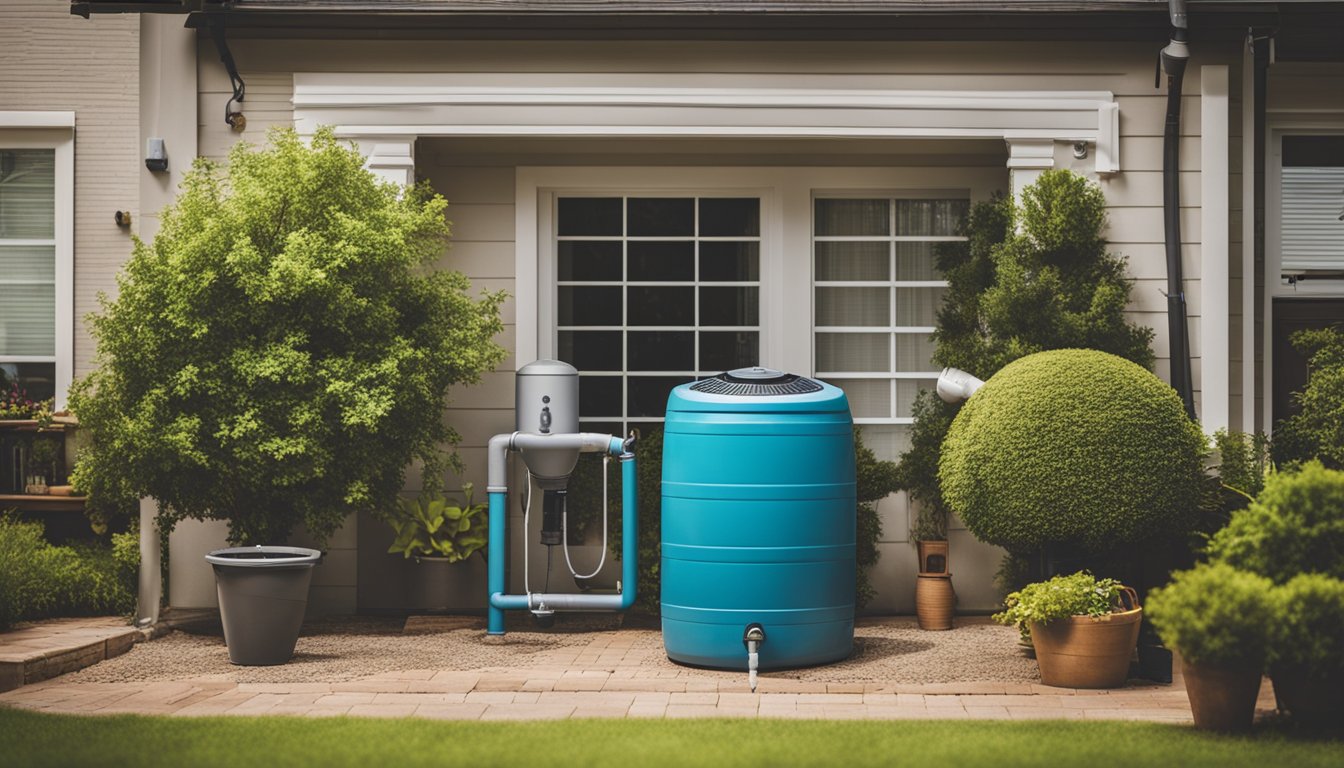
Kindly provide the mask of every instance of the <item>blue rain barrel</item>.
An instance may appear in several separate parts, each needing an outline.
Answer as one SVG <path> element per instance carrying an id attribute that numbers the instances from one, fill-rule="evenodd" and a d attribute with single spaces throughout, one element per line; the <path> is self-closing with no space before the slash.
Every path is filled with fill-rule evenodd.
<path id="1" fill-rule="evenodd" d="M 663 433 L 661 603 L 663 638 L 669 659 L 696 666 L 741 670 L 748 666 L 743 636 L 747 626 L 759 623 L 767 634 L 758 656 L 760 669 L 797 667 L 837 661 L 848 656 L 852 648 L 855 605 L 855 464 L 852 421 L 845 392 L 823 382 L 761 368 L 748 368 L 679 386 L 670 393 Z"/>

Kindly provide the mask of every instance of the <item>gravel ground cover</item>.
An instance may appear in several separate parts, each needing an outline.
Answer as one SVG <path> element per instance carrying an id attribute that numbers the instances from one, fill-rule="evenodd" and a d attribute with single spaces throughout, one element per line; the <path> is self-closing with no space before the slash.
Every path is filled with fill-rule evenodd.
<path id="1" fill-rule="evenodd" d="M 259 683 L 344 682 L 379 674 L 409 670 L 517 672 L 540 667 L 572 666 L 576 650 L 615 632 L 632 641 L 630 657 L 642 671 L 636 676 L 665 677 L 671 672 L 706 678 L 736 679 L 741 673 L 686 668 L 666 659 L 656 622 L 632 621 L 618 630 L 614 618 L 567 616 L 552 629 L 539 630 L 526 621 L 517 622 L 503 638 L 486 638 L 482 629 L 458 629 L 430 634 L 403 635 L 401 618 L 360 618 L 326 619 L 307 622 L 291 663 L 272 667 L 240 667 L 230 664 L 221 634 L 178 632 L 138 645 L 125 654 L 67 676 L 69 682 L 119 682 L 200 679 Z M 940 632 L 921 632 L 912 618 L 862 619 L 856 628 L 854 654 L 842 662 L 814 668 L 768 672 L 771 677 L 830 682 L 952 683 L 982 681 L 1039 682 L 1036 662 L 1023 656 L 1016 644 L 1016 630 L 975 619 L 960 621 L 956 629 Z"/>

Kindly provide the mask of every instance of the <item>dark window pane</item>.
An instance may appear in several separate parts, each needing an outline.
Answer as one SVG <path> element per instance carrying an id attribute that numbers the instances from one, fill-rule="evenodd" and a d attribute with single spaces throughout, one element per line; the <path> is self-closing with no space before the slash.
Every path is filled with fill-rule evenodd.
<path id="1" fill-rule="evenodd" d="M 699 246 L 700 280 L 708 282 L 749 281 L 759 281 L 759 242 L 701 242 Z"/>
<path id="2" fill-rule="evenodd" d="M 643 370 L 673 371 L 678 370 L 694 370 L 694 333 L 690 331 L 672 331 L 632 332 L 627 336 L 627 369 L 632 371 Z"/>
<path id="3" fill-rule="evenodd" d="M 623 366 L 622 349 L 622 331 L 564 331 L 558 332 L 558 356 L 560 360 L 567 362 L 582 371 L 621 371 Z"/>
<path id="4" fill-rule="evenodd" d="M 942 274 L 936 270 L 935 248 L 953 248 L 963 250 L 967 247 L 964 243 L 946 242 L 942 243 L 898 242 L 895 246 L 895 280 L 942 280 Z"/>
<path id="5" fill-rule="evenodd" d="M 622 281 L 622 243 L 618 241 L 559 241 L 558 246 L 558 279 L 562 281 Z"/>
<path id="6" fill-rule="evenodd" d="M 717 326 L 748 325 L 757 325 L 759 317 L 758 302 L 758 287 L 701 287 L 700 292 L 700 325 Z"/>
<path id="7" fill-rule="evenodd" d="M 580 417 L 619 417 L 621 413 L 622 389 L 620 376 L 582 376 L 579 382 Z"/>
<path id="8" fill-rule="evenodd" d="M 558 234 L 562 236 L 620 236 L 622 232 L 622 224 L 621 197 L 610 198 L 559 198 L 558 203 Z"/>
<path id="9" fill-rule="evenodd" d="M 692 380 L 690 377 L 648 377 L 630 376 L 627 382 L 628 390 L 628 415 L 632 417 L 661 417 L 665 414 L 668 396 L 672 388 L 679 384 Z"/>
<path id="10" fill-rule="evenodd" d="M 693 326 L 694 304 L 694 287 L 680 287 L 632 286 L 627 288 L 629 326 Z"/>
<path id="11" fill-rule="evenodd" d="M 841 241 L 821 241 L 815 243 L 815 279 L 819 281 L 865 281 L 888 280 L 890 271 L 889 242 Z"/>
<path id="12" fill-rule="evenodd" d="M 707 372 L 718 372 L 753 366 L 759 364 L 759 333 L 754 331 L 747 332 L 700 332 L 700 370 Z"/>
<path id="13" fill-rule="evenodd" d="M 699 202 L 700 211 L 699 234 L 706 237 L 760 236 L 760 202 L 758 198 L 702 198 Z"/>
<path id="14" fill-rule="evenodd" d="M 694 280 L 694 243 L 690 241 L 673 241 L 669 242 L 647 241 L 631 241 L 627 244 L 628 252 L 628 280 L 633 281 L 665 282 Z"/>
<path id="15" fill-rule="evenodd" d="M 562 326 L 575 325 L 621 325 L 621 288 L 617 286 L 608 287 L 576 286 L 560 286 L 558 290 L 558 324 Z"/>
<path id="16" fill-rule="evenodd" d="M 816 199 L 815 204 L 815 235 L 820 236 L 884 236 L 890 234 L 889 201 L 881 199 Z"/>
<path id="17" fill-rule="evenodd" d="M 1320 136 L 1284 136 L 1282 140 L 1282 163 L 1284 167 L 1344 167 L 1344 136 L 1322 135 Z"/>
<path id="18" fill-rule="evenodd" d="M 945 199 L 941 200 L 896 200 L 897 236 L 949 236 L 958 234 L 969 207 L 968 200 Z"/>
<path id="19" fill-rule="evenodd" d="M 0 363 L 0 395 L 8 394 L 11 388 L 16 385 L 33 401 L 41 401 L 53 398 L 55 389 L 55 363 L 18 363 Z"/>
<path id="20" fill-rule="evenodd" d="M 627 200 L 628 236 L 694 236 L 694 198 L 631 198 Z"/>

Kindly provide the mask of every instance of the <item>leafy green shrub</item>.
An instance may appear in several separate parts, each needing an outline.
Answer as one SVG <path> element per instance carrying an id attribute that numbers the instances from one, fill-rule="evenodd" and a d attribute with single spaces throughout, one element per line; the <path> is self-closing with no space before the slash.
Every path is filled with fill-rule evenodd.
<path id="1" fill-rule="evenodd" d="M 183 181 L 178 199 L 163 212 L 161 230 L 151 245 L 137 240 L 114 299 L 105 299 L 91 326 L 98 343 L 98 368 L 71 388 L 71 405 L 90 437 L 72 479 L 100 507 L 118 508 L 144 496 L 159 500 L 164 529 L 187 517 L 228 520 L 231 540 L 247 544 L 280 543 L 299 522 L 322 541 L 353 511 L 374 511 L 392 506 L 412 460 L 422 461 L 425 488 L 436 489 L 455 456 L 441 451 L 458 436 L 443 420 L 449 386 L 473 381 L 506 357 L 493 338 L 504 329 L 499 316 L 503 293 L 486 293 L 473 301 L 464 275 L 434 268 L 449 235 L 445 200 L 424 185 L 406 189 L 380 181 L 364 168 L 362 156 L 323 128 L 308 142 L 288 129 L 272 131 L 268 149 L 235 145 L 226 169 L 201 158 Z"/>
<path id="2" fill-rule="evenodd" d="M 1302 466 L 1300 471 L 1274 473 L 1269 476 L 1262 491 L 1250 506 L 1234 513 L 1227 526 L 1213 536 L 1206 551 L 1211 559 L 1266 576 L 1278 583 L 1284 583 L 1300 573 L 1322 573 L 1337 579 L 1344 579 L 1344 471 L 1326 469 L 1320 462 L 1312 461 Z"/>
<path id="3" fill-rule="evenodd" d="M 484 556 L 483 548 L 488 545 L 488 505 L 484 503 L 472 504 L 472 484 L 468 483 L 463 486 L 464 502 L 460 505 L 452 504 L 446 496 L 437 492 L 426 492 L 413 499 L 398 499 L 396 511 L 383 513 L 382 517 L 393 529 L 397 535 L 387 551 L 391 554 L 402 554 L 405 559 L 415 556 L 444 557 L 451 563 L 461 562 L 480 550 Z"/>
<path id="4" fill-rule="evenodd" d="M 0 516 L 0 627 L 6 627 L 18 620 L 60 616 L 127 614 L 135 607 L 134 574 L 128 575 L 125 554 L 105 545 L 88 543 L 71 546 L 53 546 L 44 539 L 42 523 L 21 522 L 9 516 Z"/>
<path id="5" fill-rule="evenodd" d="M 17 621 L 43 609 L 49 597 L 42 588 L 43 576 L 33 566 L 34 553 L 46 546 L 41 525 L 36 523 L 23 523 L 6 514 L 0 517 L 0 629 L 6 628 Z"/>
<path id="6" fill-rule="evenodd" d="M 1275 461 L 1286 468 L 1316 458 L 1329 468 L 1344 469 L 1344 331 L 1336 328 L 1297 331 L 1291 338 L 1293 345 L 1309 357 L 1309 376 L 1306 388 L 1294 395 L 1301 411 L 1284 421 L 1276 428 L 1272 449 Z"/>
<path id="7" fill-rule="evenodd" d="M 1275 617 L 1271 625 L 1268 660 L 1271 667 L 1302 668 L 1312 677 L 1329 677 L 1344 675 L 1344 581 L 1319 574 L 1300 574 L 1274 590 Z"/>
<path id="8" fill-rule="evenodd" d="M 1103 233 L 1106 203 L 1099 186 L 1068 170 L 1047 171 L 1024 190 L 1020 207 L 1001 197 L 973 207 L 963 229 L 967 242 L 939 244 L 936 263 L 949 285 L 937 318 L 935 364 L 957 367 L 986 380 L 1011 361 L 1040 350 L 1087 347 L 1109 352 L 1148 368 L 1153 364 L 1152 329 L 1129 321 L 1125 314 L 1132 283 L 1125 275 L 1125 260 L 1108 252 Z M 900 458 L 899 488 L 908 492 L 919 513 L 912 533 L 917 540 L 934 537 L 945 527 L 949 511 L 938 476 L 941 446 L 960 404 L 945 404 L 931 392 L 921 392 L 915 403 L 911 446 Z"/>
<path id="9" fill-rule="evenodd" d="M 1037 550 L 1055 543 L 1097 551 L 1185 529 L 1196 511 L 1203 491 L 1203 436 L 1198 425 L 1187 419 L 1180 399 L 1168 385 L 1135 363 L 1096 350 L 1055 350 L 1032 355 L 1007 365 L 966 403 L 954 421 L 944 445 L 939 474 L 945 496 L 973 534 L 984 541 L 1016 551 Z"/>
<path id="10" fill-rule="evenodd" d="M 898 468 L 895 463 L 878 459 L 873 451 L 863 443 L 860 429 L 856 428 L 854 435 L 856 458 L 856 495 L 857 499 L 856 522 L 856 608 L 863 608 L 877 592 L 871 585 L 870 572 L 880 556 L 877 545 L 882 533 L 881 521 L 876 504 L 897 489 L 896 473 Z"/>
<path id="11" fill-rule="evenodd" d="M 1060 575 L 1045 581 L 1028 585 L 1019 591 L 1009 594 L 1005 600 L 1005 610 L 992 617 L 1000 623 L 1027 628 L 1031 622 L 1047 624 L 1053 621 L 1074 616 L 1101 616 L 1124 609 L 1122 602 L 1123 584 L 1113 579 L 1097 579 L 1084 570 L 1068 576 Z"/>
<path id="12" fill-rule="evenodd" d="M 1206 563 L 1189 570 L 1175 573 L 1170 583 L 1150 593 L 1145 608 L 1148 617 L 1167 645 L 1175 647 L 1187 661 L 1199 664 L 1260 664 L 1264 661 L 1269 624 L 1273 619 L 1272 583 L 1264 577 L 1236 569 L 1224 563 Z"/>

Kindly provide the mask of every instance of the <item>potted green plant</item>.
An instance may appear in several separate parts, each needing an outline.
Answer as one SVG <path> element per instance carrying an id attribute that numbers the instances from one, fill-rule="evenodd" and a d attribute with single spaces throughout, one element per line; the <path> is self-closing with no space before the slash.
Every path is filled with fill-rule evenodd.
<path id="1" fill-rule="evenodd" d="M 417 563 L 409 592 L 414 608 L 435 612 L 449 610 L 451 597 L 449 566 L 464 561 L 479 552 L 484 559 L 488 538 L 487 504 L 472 504 L 473 484 L 467 483 L 462 487 L 464 499 L 460 506 L 438 491 L 425 492 L 415 498 L 399 498 L 396 505 L 382 514 L 383 518 L 393 529 L 395 538 L 387 552 L 400 555 Z"/>
<path id="2" fill-rule="evenodd" d="M 1182 654 L 1184 680 L 1196 727 L 1220 731 L 1240 731 L 1250 729 L 1265 662 L 1268 629 L 1273 619 L 1270 591 L 1273 584 L 1265 577 L 1237 569 L 1225 563 L 1203 563 L 1190 570 L 1174 574 L 1170 584 L 1153 591 L 1148 598 L 1149 617 L 1165 642 Z"/>
<path id="3" fill-rule="evenodd" d="M 1290 714 L 1296 720 L 1316 726 L 1344 727 L 1344 581 L 1321 574 L 1302 574 L 1274 590 L 1274 620 L 1271 625 L 1267 654 L 1268 667 L 1279 709 Z"/>
<path id="4" fill-rule="evenodd" d="M 1044 685 L 1071 688 L 1113 688 L 1124 684 L 1137 641 L 1142 611 L 1134 591 L 1113 579 L 1096 579 L 1087 571 L 1032 584 L 1007 596 L 1004 611 L 993 616 L 1000 623 L 1018 626 L 1031 636 Z"/>
<path id="5" fill-rule="evenodd" d="M 229 657 L 238 664 L 278 664 L 291 657 L 317 552 L 278 547 L 300 523 L 321 543 L 353 513 L 371 513 L 392 506 L 413 460 L 421 462 L 423 487 L 434 490 L 455 458 L 441 450 L 458 438 L 443 418 L 450 386 L 472 382 L 506 357 L 494 337 L 504 329 L 499 316 L 503 293 L 486 293 L 474 300 L 464 275 L 433 267 L 443 254 L 449 232 L 445 200 L 426 186 L 404 187 L 381 181 L 364 168 L 364 157 L 325 128 L 306 140 L 291 129 L 275 129 L 266 149 L 236 144 L 225 167 L 200 158 L 182 182 L 178 199 L 163 211 L 160 230 L 152 243 L 136 241 L 114 299 L 106 299 L 91 328 L 98 343 L 97 368 L 71 388 L 71 405 L 90 437 L 77 462 L 74 481 L 101 508 L 133 507 L 142 496 L 157 499 L 163 530 L 184 518 L 226 520 L 236 548 L 212 554 Z"/>
<path id="6" fill-rule="evenodd" d="M 1329 701 L 1337 702 L 1344 677 L 1329 661 L 1342 650 L 1339 585 L 1344 578 L 1344 472 L 1328 469 L 1317 459 L 1295 465 L 1295 471 L 1269 473 L 1262 489 L 1247 507 L 1234 511 L 1227 525 L 1212 536 L 1207 551 L 1212 560 L 1264 576 L 1281 586 L 1276 591 L 1276 614 L 1269 651 L 1269 669 L 1280 707 L 1300 719 L 1319 721 L 1328 717 Z"/>

